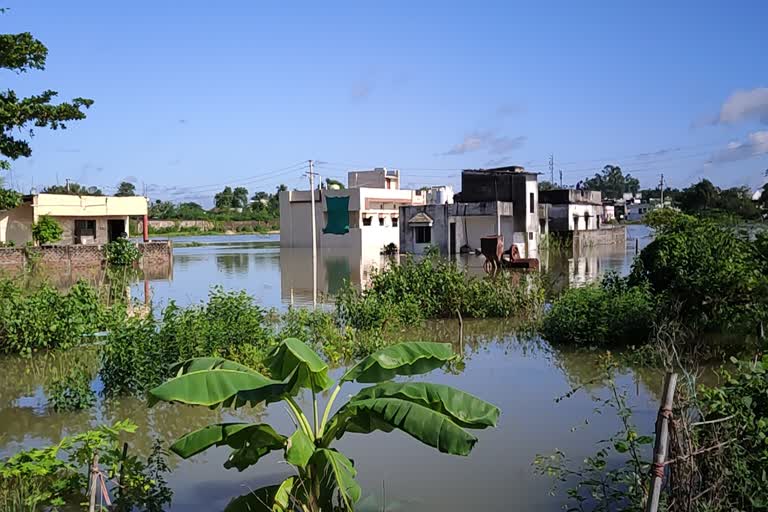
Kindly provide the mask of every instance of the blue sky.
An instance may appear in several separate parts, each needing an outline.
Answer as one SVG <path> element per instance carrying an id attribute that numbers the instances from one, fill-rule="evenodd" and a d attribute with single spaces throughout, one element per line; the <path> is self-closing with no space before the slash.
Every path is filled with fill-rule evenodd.
<path id="1" fill-rule="evenodd" d="M 11 10 L 0 18 L 4 32 L 30 31 L 50 48 L 47 70 L 17 75 L 5 71 L 5 85 L 27 95 L 52 88 L 64 99 L 81 96 L 96 100 L 86 119 L 61 132 L 39 131 L 33 140 L 33 157 L 15 162 L 10 182 L 24 191 L 68 178 L 107 189 L 128 178 L 155 198 L 205 202 L 226 184 L 270 191 L 277 185 L 304 186 L 301 162 L 314 158 L 323 177 L 345 178 L 347 169 L 380 166 L 402 168 L 403 184 L 459 184 L 460 169 L 515 163 L 549 175 L 547 160 L 554 153 L 556 171 L 562 169 L 565 183 L 573 184 L 611 162 L 639 177 L 643 186 L 654 186 L 662 172 L 671 186 L 682 186 L 706 176 L 720 186 L 761 185 L 768 162 L 768 68 L 766 64 L 768 2 L 525 2 L 366 2 L 136 1 L 132 2 L 5 0 Z"/>

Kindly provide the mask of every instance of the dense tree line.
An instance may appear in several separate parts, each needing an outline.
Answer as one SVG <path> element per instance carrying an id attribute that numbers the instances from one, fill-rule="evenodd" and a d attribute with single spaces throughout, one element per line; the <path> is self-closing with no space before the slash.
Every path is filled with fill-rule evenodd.
<path id="1" fill-rule="evenodd" d="M 214 208 L 206 210 L 199 203 L 193 202 L 174 203 L 170 201 L 155 200 L 149 207 L 149 216 L 154 219 L 209 220 L 248 220 L 271 221 L 279 219 L 279 192 L 287 190 L 286 186 L 281 184 L 276 189 L 275 193 L 260 191 L 255 192 L 249 199 L 249 191 L 243 187 L 232 188 L 228 186 L 214 196 Z"/>

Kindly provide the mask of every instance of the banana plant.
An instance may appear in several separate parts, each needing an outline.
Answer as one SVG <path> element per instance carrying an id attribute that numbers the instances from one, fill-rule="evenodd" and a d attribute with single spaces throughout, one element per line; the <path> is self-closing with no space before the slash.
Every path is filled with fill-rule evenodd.
<path id="1" fill-rule="evenodd" d="M 408 342 L 390 346 L 368 356 L 347 370 L 335 385 L 328 373 L 328 365 L 301 340 L 290 338 L 281 342 L 266 358 L 269 377 L 240 364 L 220 358 L 210 357 L 190 359 L 174 367 L 174 377 L 150 391 L 150 406 L 160 401 L 210 407 L 239 407 L 284 402 L 297 428 L 289 437 L 279 433 L 267 424 L 245 423 L 218 423 L 186 434 L 171 445 L 171 450 L 183 458 L 189 458 L 213 446 L 227 446 L 233 449 L 224 466 L 242 471 L 257 462 L 269 452 L 282 450 L 286 461 L 296 468 L 296 475 L 288 478 L 280 484 L 263 488 L 235 499 L 227 507 L 228 512 L 265 510 L 274 512 L 352 510 L 362 491 L 355 480 L 356 470 L 352 461 L 331 445 L 347 433 L 371 433 L 377 430 L 388 432 L 398 429 L 443 453 L 467 456 L 478 439 L 466 429 L 482 429 L 496 425 L 500 411 L 493 405 L 460 390 L 441 384 L 391 381 L 397 376 L 410 376 L 429 372 L 456 358 L 450 344 L 423 342 Z M 345 382 L 371 383 L 352 397 L 332 415 L 333 406 Z M 295 399 L 302 392 L 310 392 L 312 399 L 312 411 L 305 414 Z M 333 388 L 321 417 L 317 395 Z"/>

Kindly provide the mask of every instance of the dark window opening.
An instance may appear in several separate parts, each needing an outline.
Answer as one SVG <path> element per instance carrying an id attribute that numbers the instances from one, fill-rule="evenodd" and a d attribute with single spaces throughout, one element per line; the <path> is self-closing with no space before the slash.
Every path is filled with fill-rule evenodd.
<path id="1" fill-rule="evenodd" d="M 417 244 L 426 244 L 431 243 L 431 227 L 427 226 L 416 226 L 415 229 L 415 240 Z"/>
<path id="2" fill-rule="evenodd" d="M 82 243 L 95 242 L 96 236 L 96 220 L 86 220 L 76 219 L 74 227 L 75 243 L 82 244 Z M 93 238 L 88 241 L 88 237 Z"/>
<path id="3" fill-rule="evenodd" d="M 384 217 L 379 217 L 379 226 L 383 226 L 385 225 L 385 221 Z"/>
<path id="4" fill-rule="evenodd" d="M 397 227 L 398 225 L 398 217 L 392 217 L 392 225 L 393 227 Z"/>
<path id="5" fill-rule="evenodd" d="M 125 227 L 125 221 L 122 219 L 110 219 L 107 221 L 108 235 L 108 241 L 111 242 L 119 238 L 127 237 L 127 233 Z"/>
<path id="6" fill-rule="evenodd" d="M 533 240 L 534 238 L 534 233 L 532 232 L 528 232 L 528 236 L 529 240 Z"/>
<path id="7" fill-rule="evenodd" d="M 363 226 L 371 226 L 372 218 L 373 217 L 363 217 Z"/>
<path id="8" fill-rule="evenodd" d="M 530 193 L 529 196 L 529 213 L 535 213 L 534 208 L 534 204 L 535 200 L 534 197 L 534 193 Z"/>

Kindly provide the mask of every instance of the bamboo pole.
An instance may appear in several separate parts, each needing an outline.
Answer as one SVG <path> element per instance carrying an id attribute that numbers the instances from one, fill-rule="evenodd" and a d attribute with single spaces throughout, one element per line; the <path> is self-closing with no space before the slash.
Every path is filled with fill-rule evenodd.
<path id="1" fill-rule="evenodd" d="M 659 505 L 664 473 L 665 464 L 669 439 L 669 425 L 672 415 L 672 410 L 677 378 L 677 373 L 667 373 L 665 377 L 661 405 L 659 409 L 655 430 L 656 435 L 654 449 L 653 463 L 651 469 L 651 477 L 649 487 L 649 497 L 647 503 L 646 512 L 657 512 Z"/>
<path id="2" fill-rule="evenodd" d="M 99 456 L 97 452 L 93 457 L 91 468 L 90 481 L 90 499 L 89 512 L 96 512 L 96 497 L 98 489 L 98 481 L 99 471 L 98 464 Z"/>

